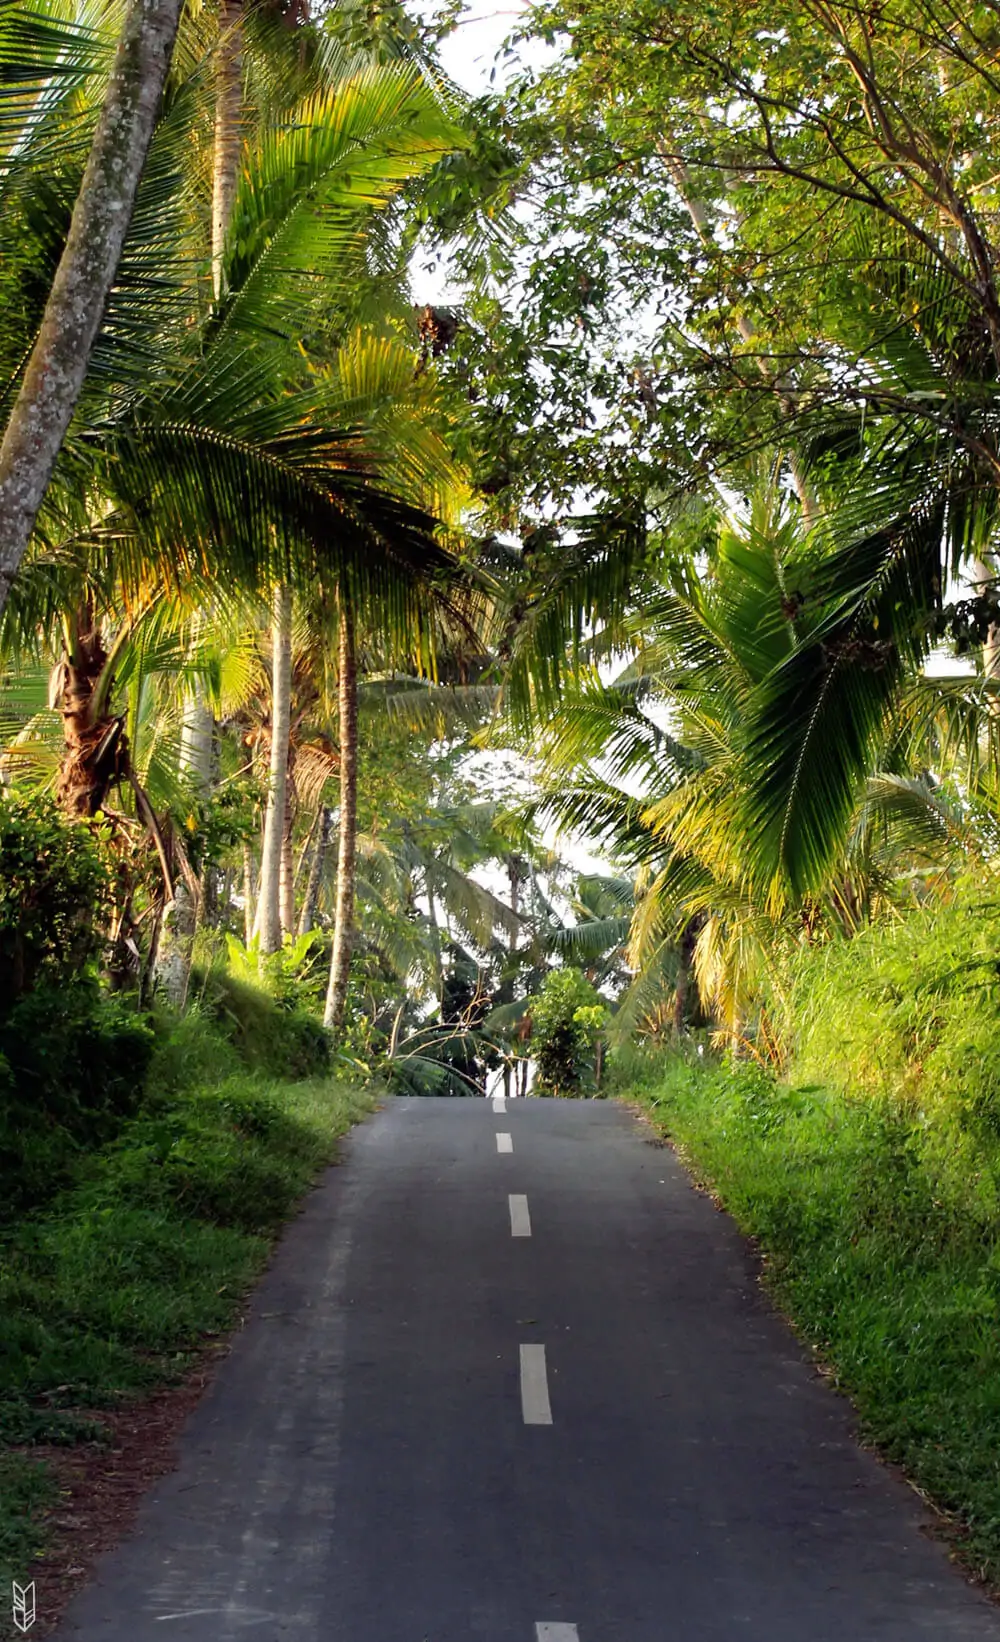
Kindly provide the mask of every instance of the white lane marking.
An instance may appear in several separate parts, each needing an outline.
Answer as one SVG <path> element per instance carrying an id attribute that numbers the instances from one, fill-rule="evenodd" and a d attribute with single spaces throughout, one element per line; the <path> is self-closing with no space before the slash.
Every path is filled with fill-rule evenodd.
<path id="1" fill-rule="evenodd" d="M 522 1410 L 524 1423 L 530 1425 L 553 1425 L 549 1396 L 544 1345 L 532 1344 L 521 1344 L 520 1349 L 520 1370 Z"/>
<path id="2" fill-rule="evenodd" d="M 492 1097 L 492 1109 L 494 1113 L 506 1113 L 506 1098 L 502 1095 L 496 1095 Z"/>
<path id="3" fill-rule="evenodd" d="M 155 1616 L 156 1622 L 171 1621 L 209 1614 L 229 1612 L 228 1609 L 217 1607 L 206 1607 L 180 1611 L 176 1613 Z M 255 1610 L 247 1610 L 235 1609 L 235 1613 L 243 1614 L 258 1614 L 255 1618 L 241 1618 L 240 1624 L 246 1627 L 276 1621 L 282 1618 L 281 1614 L 267 1612 L 259 1613 Z"/>
<path id="4" fill-rule="evenodd" d="M 513 1141 L 510 1133 L 498 1132 L 496 1135 L 496 1140 L 497 1152 L 503 1154 L 509 1154 L 513 1153 Z"/>
<path id="5" fill-rule="evenodd" d="M 218 1607 L 206 1607 L 155 1616 L 155 1622 L 163 1622 L 226 1611 Z"/>
<path id="6" fill-rule="evenodd" d="M 509 1198 L 509 1207 L 512 1237 L 531 1237 L 531 1227 L 527 1196 L 511 1194 Z"/>
<path id="7" fill-rule="evenodd" d="M 576 1625 L 558 1622 L 538 1622 L 535 1627 L 536 1631 L 536 1642 L 579 1642 L 579 1633 Z"/>

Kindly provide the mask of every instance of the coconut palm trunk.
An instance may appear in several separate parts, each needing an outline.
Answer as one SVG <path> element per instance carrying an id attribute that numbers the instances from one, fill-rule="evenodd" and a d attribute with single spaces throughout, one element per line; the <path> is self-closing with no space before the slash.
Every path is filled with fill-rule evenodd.
<path id="1" fill-rule="evenodd" d="M 51 704 L 59 710 L 63 723 L 63 750 L 56 792 L 62 808 L 74 819 L 90 819 L 104 809 L 110 789 L 126 771 L 127 751 L 123 717 L 108 713 L 109 660 L 100 623 L 96 618 L 89 600 L 82 605 L 68 624 L 64 657 L 53 672 L 50 687 Z"/>
<path id="2" fill-rule="evenodd" d="M 81 391 L 128 230 L 177 31 L 182 0 L 129 0 L 110 80 L 67 237 L 35 342 L 0 447 L 0 612 L 4 607 L 32 532 L 62 444 Z"/>
<path id="3" fill-rule="evenodd" d="M 266 810 L 255 932 L 264 953 L 280 951 L 282 941 L 281 904 L 282 860 L 287 798 L 290 727 L 292 595 L 288 585 L 280 584 L 274 588 L 272 627 L 272 726 L 269 787 Z"/>
<path id="4" fill-rule="evenodd" d="M 223 255 L 237 188 L 242 140 L 242 0 L 222 0 L 219 22 L 219 37 L 214 60 L 215 105 L 213 152 L 211 246 L 214 296 L 218 302 L 223 290 Z M 197 680 L 185 704 L 179 769 L 205 794 L 212 787 L 216 720 L 204 681 Z M 198 625 L 204 629 L 211 617 L 202 611 Z"/>
<path id="5" fill-rule="evenodd" d="M 439 1006 L 443 1008 L 443 974 L 442 947 L 431 876 L 425 870 L 425 888 L 428 906 L 428 920 L 431 936 L 431 946 L 435 991 Z"/>
<path id="6" fill-rule="evenodd" d="M 295 933 L 295 880 L 292 838 L 293 817 L 290 791 L 286 790 L 286 809 L 284 830 L 282 842 L 281 873 L 279 898 L 282 935 Z"/>
<path id="7" fill-rule="evenodd" d="M 340 614 L 338 700 L 340 747 L 340 803 L 335 934 L 323 1023 L 336 1033 L 340 1032 L 344 1020 L 354 928 L 357 814 L 357 669 L 354 616 L 346 600 L 341 597 Z"/>
<path id="8" fill-rule="evenodd" d="M 212 785 L 215 742 L 215 719 L 204 684 L 198 683 L 184 707 L 179 764 L 181 774 L 187 776 L 201 793 L 209 793 Z"/>
<path id="9" fill-rule="evenodd" d="M 995 585 L 997 573 L 996 563 L 993 554 L 973 559 L 968 577 L 975 594 L 982 595 L 990 591 Z M 984 680 L 995 685 L 1000 677 L 1000 628 L 991 624 L 982 652 Z M 991 695 L 989 702 L 989 712 L 995 716 L 999 710 L 996 697 Z"/>
<path id="10" fill-rule="evenodd" d="M 309 871 L 297 933 L 303 935 L 314 929 L 318 910 L 320 889 L 324 865 L 329 849 L 333 824 L 333 811 L 325 805 L 321 811 L 317 836 L 311 858 Z"/>
<path id="11" fill-rule="evenodd" d="M 242 0 L 222 0 L 219 23 L 220 30 L 214 65 L 215 91 L 215 111 L 213 161 L 212 234 L 213 287 L 217 301 L 223 293 L 223 255 L 237 188 L 242 140 Z"/>

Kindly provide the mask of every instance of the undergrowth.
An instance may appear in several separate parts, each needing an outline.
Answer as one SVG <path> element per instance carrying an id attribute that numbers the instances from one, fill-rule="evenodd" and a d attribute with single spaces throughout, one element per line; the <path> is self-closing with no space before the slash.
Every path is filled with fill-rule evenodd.
<path id="1" fill-rule="evenodd" d="M 618 1091 L 639 1102 L 763 1251 L 767 1284 L 804 1338 L 817 1347 L 860 1413 L 865 1433 L 956 1521 L 962 1557 L 978 1576 L 1000 1584 L 1000 1147 L 994 1131 L 974 1118 L 978 1103 L 939 1095 L 915 1105 L 911 1089 L 856 1092 L 847 1073 L 834 1088 L 791 1077 L 780 1083 L 754 1065 L 724 1066 L 677 1054 L 632 1064 Z"/>
<path id="2" fill-rule="evenodd" d="M 288 1081 L 259 1068 L 277 1069 L 285 1036 L 293 1071 L 308 1063 L 309 1030 L 267 1008 L 255 1017 L 245 988 L 222 994 L 243 1016 L 234 1026 L 218 1003 L 177 1021 L 162 1020 L 144 1045 L 132 1092 L 104 1107 L 100 1123 L 68 1138 L 52 1120 L 37 1142 L 59 1161 L 56 1189 L 34 1191 L 34 1206 L 0 1230 L 0 1591 L 27 1575 L 43 1541 L 39 1515 L 51 1498 L 54 1481 L 31 1447 L 102 1439 L 101 1413 L 182 1375 L 204 1338 L 227 1328 L 266 1258 L 273 1237 L 333 1150 L 335 1139 L 372 1106 L 369 1094 L 324 1075 Z M 0 1608 L 0 1637 L 14 1634 Z"/>

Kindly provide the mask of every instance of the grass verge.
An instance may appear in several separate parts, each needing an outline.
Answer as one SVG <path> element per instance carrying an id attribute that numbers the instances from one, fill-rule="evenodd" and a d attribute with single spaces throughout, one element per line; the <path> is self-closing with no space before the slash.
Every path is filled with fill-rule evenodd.
<path id="1" fill-rule="evenodd" d="M 190 1041 L 179 1046 L 175 1033 L 151 1068 L 146 1101 L 109 1144 L 80 1158 L 72 1184 L 34 1214 L 3 1230 L 0 1245 L 0 1637 L 14 1636 L 8 1605 L 11 1578 L 23 1581 L 44 1544 L 44 1513 L 58 1487 L 50 1465 L 33 1456 L 33 1447 L 89 1443 L 103 1436 L 101 1416 L 182 1377 L 208 1336 L 226 1330 L 266 1259 L 274 1237 L 322 1166 L 332 1158 L 336 1139 L 375 1104 L 369 1093 L 322 1076 L 291 1083 L 233 1067 L 206 1027 L 181 1024 Z M 191 1067 L 216 1076 L 228 1064 L 230 1076 L 189 1086 Z"/>
<path id="2" fill-rule="evenodd" d="M 777 1084 L 752 1067 L 728 1069 L 677 1056 L 652 1062 L 619 1087 L 619 1093 L 639 1105 L 762 1250 L 767 1286 L 803 1337 L 814 1345 L 860 1413 L 865 1436 L 902 1467 L 927 1497 L 952 1520 L 959 1555 L 970 1571 L 996 1588 L 1000 1581 L 1000 1225 L 994 1188 L 992 1148 L 964 1155 L 962 1169 L 932 1124 L 819 1087 Z"/>

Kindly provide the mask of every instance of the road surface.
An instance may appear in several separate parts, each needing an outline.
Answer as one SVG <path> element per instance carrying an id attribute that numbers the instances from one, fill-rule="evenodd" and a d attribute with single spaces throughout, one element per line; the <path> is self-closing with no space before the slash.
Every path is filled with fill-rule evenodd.
<path id="1" fill-rule="evenodd" d="M 394 1100 L 358 1131 L 282 1242 L 244 1328 L 182 1438 L 178 1471 L 152 1488 L 134 1535 L 101 1563 L 95 1583 L 77 1597 L 56 1634 L 61 1642 L 286 1642 L 881 1642 L 1000 1642 L 1000 1615 L 953 1570 L 912 1493 L 855 1443 L 846 1406 L 821 1380 L 761 1294 L 744 1244 L 731 1224 L 624 1110 L 603 1102 Z"/>

